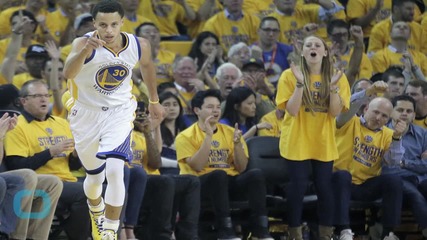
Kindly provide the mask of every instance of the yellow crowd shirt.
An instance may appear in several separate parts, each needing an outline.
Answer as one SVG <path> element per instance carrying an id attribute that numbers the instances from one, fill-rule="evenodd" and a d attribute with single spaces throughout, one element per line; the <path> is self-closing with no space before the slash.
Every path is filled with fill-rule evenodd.
<path id="1" fill-rule="evenodd" d="M 31 120 L 29 123 L 23 115 L 18 116 L 18 122 L 15 128 L 6 134 L 5 143 L 5 151 L 7 156 L 12 156 L 29 157 L 33 156 L 37 153 L 44 151 L 65 140 L 73 138 L 68 122 L 64 119 L 58 117 L 50 116 L 44 121 Z M 70 171 L 68 157 L 71 151 L 68 151 L 54 157 L 44 165 L 35 170 L 37 174 L 50 174 L 55 175 L 65 181 L 72 182 L 78 181 L 77 180 Z"/>
<path id="2" fill-rule="evenodd" d="M 371 61 L 373 68 L 373 73 L 381 73 L 391 66 L 397 66 L 404 67 L 403 58 L 403 53 L 397 53 L 393 47 L 389 46 L 377 52 L 372 56 Z M 409 53 L 412 55 L 414 63 L 420 68 L 424 75 L 427 75 L 427 59 L 425 55 L 418 51 L 409 49 Z"/>
<path id="3" fill-rule="evenodd" d="M 60 59 L 65 62 L 67 58 L 71 51 L 72 47 L 71 43 L 70 45 L 69 43 L 68 45 L 61 47 L 60 52 L 61 50 L 61 54 Z"/>
<path id="4" fill-rule="evenodd" d="M 314 114 L 302 104 L 297 115 L 292 117 L 287 111 L 284 117 L 280 139 L 280 153 L 285 159 L 298 161 L 312 159 L 325 162 L 334 160 L 338 158 L 338 152 L 335 140 L 335 118 L 328 113 L 328 106 L 317 104 L 314 108 Z M 286 110 L 286 105 L 293 94 L 297 81 L 292 71 L 289 69 L 283 72 L 279 80 L 276 101 L 278 108 L 282 110 Z M 342 101 L 344 111 L 348 110 L 350 98 L 350 88 L 346 77 L 344 73 L 338 82 L 339 91 L 339 95 Z M 310 91 L 316 104 L 319 97 L 319 89 L 322 81 L 320 75 L 310 75 Z"/>
<path id="5" fill-rule="evenodd" d="M 390 18 L 382 21 L 373 27 L 369 41 L 368 52 L 371 54 L 380 50 L 388 46 L 391 42 L 390 34 L 392 27 L 392 22 Z M 408 41 L 408 47 L 411 49 L 423 52 L 423 53 L 427 53 L 427 37 L 424 35 L 423 37 L 423 30 L 420 24 L 412 20 L 409 24 L 411 33 L 410 37 Z"/>
<path id="6" fill-rule="evenodd" d="M 204 26 L 207 20 L 203 21 L 202 22 L 199 18 L 201 17 L 198 17 L 195 21 L 191 21 L 189 24 L 187 28 L 189 34 L 193 39 L 196 38 L 199 33 L 203 31 Z M 206 0 L 187 0 L 187 4 L 197 13 L 204 4 L 205 4 Z M 223 10 L 223 7 L 219 0 L 215 0 L 215 5 L 213 9 L 212 8 L 212 13 L 215 14 Z"/>
<path id="7" fill-rule="evenodd" d="M 61 9 L 57 9 L 57 10 L 48 14 L 46 18 L 46 25 L 49 30 L 55 41 L 59 42 L 61 37 L 63 34 L 67 26 L 69 21 L 68 17 L 64 15 L 62 10 Z"/>
<path id="8" fill-rule="evenodd" d="M 369 79 L 372 77 L 373 69 L 371 62 L 367 55 L 368 54 L 363 53 L 362 58 L 359 69 L 359 73 L 357 74 L 356 79 L 363 79 L 361 78 Z M 348 69 L 351 57 L 353 53 L 354 48 L 350 46 L 348 50 L 345 54 L 341 55 L 342 66 L 346 69 Z"/>
<path id="9" fill-rule="evenodd" d="M 25 6 L 21 6 L 11 7 L 0 12 L 0 24 L 1 22 L 0 26 L 0 36 L 6 36 L 12 33 L 11 25 L 10 22 L 10 18 L 16 10 L 25 9 Z M 39 15 L 47 16 L 49 12 L 45 9 L 41 9 L 39 13 Z M 38 38 L 41 33 L 41 30 L 39 26 L 36 31 L 36 37 L 34 38 Z"/>
<path id="10" fill-rule="evenodd" d="M 260 129 L 258 132 L 258 136 L 265 136 L 280 137 L 281 131 L 281 125 L 283 121 L 283 118 L 279 119 L 278 119 L 276 114 L 276 110 L 273 110 L 262 117 L 259 123 L 261 123 L 266 122 L 271 124 L 273 128 L 269 129 Z"/>
<path id="11" fill-rule="evenodd" d="M 416 117 L 413 122 L 414 124 L 419 126 L 425 129 L 427 129 L 427 116 L 418 118 Z"/>
<path id="12" fill-rule="evenodd" d="M 131 162 L 130 163 L 131 167 L 133 165 L 143 166 L 148 175 L 160 175 L 160 173 L 158 169 L 153 169 L 148 166 L 148 161 L 147 150 L 146 141 L 144 136 L 143 133 L 137 131 L 133 131 L 132 134 L 132 143 L 131 145 L 133 153 L 133 158 Z M 142 165 L 141 163 L 142 160 Z"/>
<path id="13" fill-rule="evenodd" d="M 176 57 L 176 53 L 167 50 L 161 49 L 160 49 L 156 58 L 154 61 L 156 66 L 156 74 L 157 84 L 163 83 L 166 82 L 174 82 L 173 78 L 172 67 L 174 61 Z"/>
<path id="14" fill-rule="evenodd" d="M 366 181 L 366 180 L 381 174 L 381 168 L 384 154 L 390 146 L 392 139 L 393 132 L 394 131 L 384 126 L 380 131 L 373 131 L 363 126 L 359 117 L 355 116 L 339 129 L 337 129 L 336 136 L 336 140 L 339 151 L 339 159 L 335 160 L 334 165 L 334 169 L 339 170 L 346 170 L 350 172 L 352 176 L 352 184 L 361 184 Z"/>
<path id="15" fill-rule="evenodd" d="M 9 45 L 11 41 L 11 38 L 10 37 L 0 40 L 0 63 L 3 62 L 4 58 L 6 57 L 6 53 Z M 27 49 L 27 47 L 22 47 L 21 45 L 19 52 L 17 56 L 17 62 L 24 62 L 25 60 L 25 56 Z M 31 44 L 39 44 L 37 41 L 33 40 L 31 40 Z"/>
<path id="16" fill-rule="evenodd" d="M 198 172 L 194 171 L 186 162 L 187 159 L 193 157 L 195 153 L 199 150 L 205 138 L 205 133 L 200 128 L 197 122 L 177 135 L 175 142 L 178 162 L 180 170 L 180 174 L 189 174 L 199 176 L 209 173 L 215 170 L 224 170 L 228 175 L 233 176 L 240 174 L 235 168 L 234 163 L 234 145 L 233 140 L 234 132 L 234 128 L 221 124 L 216 124 L 217 130 L 213 135 L 210 149 L 208 162 L 204 169 Z M 241 140 L 240 140 L 244 149 L 246 156 L 248 156 L 247 146 L 242 136 Z"/>
<path id="17" fill-rule="evenodd" d="M 185 12 L 182 6 L 178 4 L 174 1 L 168 0 L 159 0 L 157 8 L 162 10 L 154 10 L 153 1 L 141 1 L 138 10 L 138 14 L 145 17 L 150 20 L 159 28 L 161 36 L 173 36 L 180 35 L 175 22 L 184 22 L 185 18 Z"/>
<path id="18" fill-rule="evenodd" d="M 349 0 L 347 4 L 347 9 L 351 9 L 351 11 L 347 11 L 347 16 L 349 20 L 351 20 L 359 18 L 364 16 L 375 7 L 376 3 L 376 1 L 368 0 Z M 371 32 L 372 29 L 374 25 L 387 18 L 391 15 L 391 4 L 392 0 L 384 0 L 383 3 L 381 10 L 379 11 L 373 21 L 367 26 L 363 28 L 364 37 L 366 38 L 370 36 Z"/>
<path id="19" fill-rule="evenodd" d="M 275 11 L 276 8 L 274 3 L 273 0 L 266 0 L 262 1 L 256 0 L 244 0 L 242 8 L 243 10 L 249 12 L 247 13 L 253 14 L 259 17 L 260 19 L 271 14 Z"/>
<path id="20" fill-rule="evenodd" d="M 147 18 L 140 15 L 136 15 L 136 17 L 135 21 L 132 21 L 130 20 L 126 17 L 123 18 L 123 25 L 121 29 L 122 32 L 126 32 L 131 34 L 135 34 L 135 31 L 138 26 L 143 23 L 149 22 L 153 22 L 151 20 Z"/>
<path id="21" fill-rule="evenodd" d="M 303 7 L 306 5 L 297 4 L 295 8 L 294 14 L 291 16 L 287 16 L 277 10 L 269 16 L 275 17 L 279 21 L 281 30 L 282 31 L 279 38 L 279 41 L 286 44 L 292 44 L 292 37 L 297 36 L 303 37 L 302 28 L 308 23 L 315 23 L 319 22 L 319 7 Z"/>
<path id="22" fill-rule="evenodd" d="M 209 31 L 217 35 L 219 39 L 224 52 L 228 52 L 231 46 L 239 42 L 245 42 L 248 46 L 252 44 L 258 40 L 257 31 L 260 22 L 259 18 L 244 11 L 243 12 L 243 17 L 236 21 L 231 20 L 227 18 L 224 11 L 218 13 L 209 19 L 206 23 L 204 27 L 203 31 Z"/>

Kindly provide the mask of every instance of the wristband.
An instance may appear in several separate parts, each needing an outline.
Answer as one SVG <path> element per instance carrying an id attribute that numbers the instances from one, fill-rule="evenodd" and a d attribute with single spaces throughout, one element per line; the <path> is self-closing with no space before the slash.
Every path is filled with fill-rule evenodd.
<path id="1" fill-rule="evenodd" d="M 392 137 L 392 140 L 395 141 L 400 141 L 402 137 L 401 135 L 400 137 L 396 138 L 397 137 Z"/>
<path id="2" fill-rule="evenodd" d="M 159 99 L 155 101 L 151 101 L 149 98 L 149 104 L 158 104 L 159 103 Z"/>
<path id="3" fill-rule="evenodd" d="M 255 128 L 256 126 L 256 132 L 258 132 L 259 128 L 258 130 L 258 125 L 256 123 Z"/>
<path id="4" fill-rule="evenodd" d="M 296 86 L 297 88 L 301 88 L 304 87 L 304 84 L 299 82 L 297 82 Z"/>

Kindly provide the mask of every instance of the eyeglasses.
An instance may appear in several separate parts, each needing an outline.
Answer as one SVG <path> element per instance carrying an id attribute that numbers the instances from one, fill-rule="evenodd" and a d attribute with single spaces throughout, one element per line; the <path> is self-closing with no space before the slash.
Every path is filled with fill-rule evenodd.
<path id="1" fill-rule="evenodd" d="M 278 33 L 281 31 L 279 29 L 265 28 L 261 28 L 262 31 L 269 33 L 270 32 L 274 33 Z"/>
<path id="2" fill-rule="evenodd" d="M 25 97 L 40 98 L 44 98 L 42 97 L 49 98 L 53 95 L 51 94 L 34 94 L 30 95 L 26 95 Z"/>

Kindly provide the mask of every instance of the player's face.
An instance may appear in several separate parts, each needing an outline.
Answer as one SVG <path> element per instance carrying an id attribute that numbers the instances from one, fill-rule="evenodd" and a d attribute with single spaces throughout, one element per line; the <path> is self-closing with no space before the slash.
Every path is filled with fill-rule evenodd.
<path id="1" fill-rule="evenodd" d="M 44 84 L 40 83 L 34 83 L 36 84 L 31 84 L 28 89 L 28 95 L 21 98 L 21 103 L 25 110 L 33 116 L 37 118 L 37 119 L 44 120 L 49 110 L 49 95 L 47 87 Z"/>
<path id="2" fill-rule="evenodd" d="M 123 24 L 123 20 L 119 14 L 118 12 L 110 13 L 106 13 L 98 12 L 94 20 L 94 25 L 96 29 L 98 32 L 99 37 L 107 43 L 107 45 L 113 43 L 118 40 L 119 41 L 121 41 L 120 31 Z"/>
<path id="3" fill-rule="evenodd" d="M 251 95 L 241 103 L 237 110 L 239 111 L 240 115 L 247 118 L 250 117 L 255 117 L 256 110 L 255 97 L 254 95 Z"/>
<path id="4" fill-rule="evenodd" d="M 415 110 L 413 105 L 412 102 L 408 101 L 397 101 L 396 105 L 393 110 L 392 114 L 392 118 L 394 121 L 399 120 L 401 120 L 407 123 L 407 124 L 412 123 L 412 122 L 415 118 Z"/>
<path id="5" fill-rule="evenodd" d="M 304 57 L 307 62 L 313 64 L 322 62 L 323 57 L 327 56 L 327 52 L 324 44 L 323 41 L 316 37 L 309 37 L 305 39 L 302 51 Z"/>
<path id="6" fill-rule="evenodd" d="M 204 122 L 208 116 L 213 116 L 210 120 L 210 124 L 214 124 L 218 122 L 221 116 L 221 104 L 219 100 L 215 97 L 206 97 L 203 104 L 200 109 L 196 108 L 196 114 L 200 120 Z"/>
<path id="7" fill-rule="evenodd" d="M 201 52 L 205 55 L 209 55 L 218 45 L 217 41 L 213 38 L 211 37 L 207 37 L 209 38 L 204 39 L 201 44 L 200 49 Z"/>
<path id="8" fill-rule="evenodd" d="M 166 115 L 165 119 L 168 120 L 174 120 L 178 117 L 180 113 L 180 109 L 178 101 L 174 98 L 170 98 L 166 99 L 161 103 L 165 110 L 167 115 Z"/>
<path id="9" fill-rule="evenodd" d="M 388 121 L 390 117 L 392 111 L 392 107 L 390 103 L 386 103 L 383 101 L 376 101 L 376 99 L 374 99 L 365 109 L 364 117 L 366 121 L 367 127 L 372 130 L 375 130 L 380 128 L 385 125 Z"/>
<path id="10" fill-rule="evenodd" d="M 388 88 L 388 97 L 392 98 L 393 97 L 400 95 L 402 95 L 404 91 L 404 85 L 405 79 L 403 78 L 397 78 L 393 76 L 390 76 L 388 82 L 387 80 Z"/>

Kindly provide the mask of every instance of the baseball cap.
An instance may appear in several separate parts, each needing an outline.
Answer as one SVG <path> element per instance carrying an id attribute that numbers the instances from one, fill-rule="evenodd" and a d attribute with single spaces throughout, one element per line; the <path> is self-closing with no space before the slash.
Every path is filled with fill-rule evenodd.
<path id="1" fill-rule="evenodd" d="M 260 68 L 265 69 L 264 62 L 260 59 L 252 58 L 251 57 L 248 61 L 243 64 L 242 69 L 244 69 L 249 66 L 252 65 L 254 65 Z"/>
<path id="2" fill-rule="evenodd" d="M 76 17 L 76 18 L 74 22 L 74 29 L 78 29 L 84 22 L 88 21 L 92 21 L 92 19 L 93 19 L 91 14 L 89 13 L 83 13 Z"/>
<path id="3" fill-rule="evenodd" d="M 33 44 L 35 45 L 30 45 L 27 49 L 25 56 L 25 58 L 32 57 L 40 57 L 49 58 L 49 55 L 44 46 L 39 44 Z"/>

